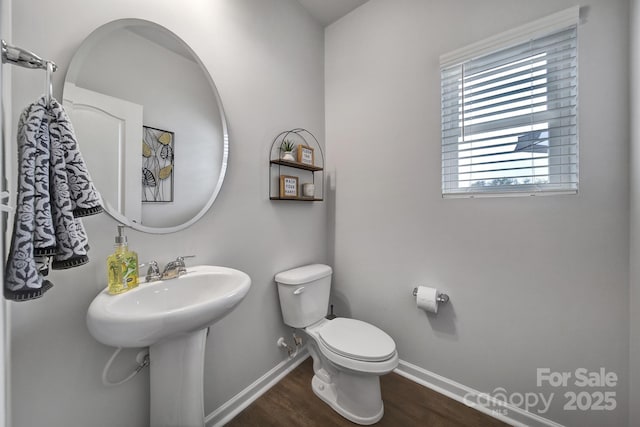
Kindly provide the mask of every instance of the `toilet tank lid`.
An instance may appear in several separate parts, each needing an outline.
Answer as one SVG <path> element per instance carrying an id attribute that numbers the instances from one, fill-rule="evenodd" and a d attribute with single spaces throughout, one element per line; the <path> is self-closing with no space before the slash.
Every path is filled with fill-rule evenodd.
<path id="1" fill-rule="evenodd" d="M 277 283 L 289 285 L 297 285 L 306 283 L 323 278 L 332 274 L 332 269 L 330 266 L 322 264 L 312 264 L 277 273 L 275 277 Z"/>

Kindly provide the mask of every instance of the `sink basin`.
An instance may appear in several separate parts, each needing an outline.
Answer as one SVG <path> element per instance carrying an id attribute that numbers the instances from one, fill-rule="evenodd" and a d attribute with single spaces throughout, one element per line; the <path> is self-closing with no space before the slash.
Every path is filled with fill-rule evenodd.
<path id="1" fill-rule="evenodd" d="M 116 347 L 145 347 L 178 334 L 183 334 L 206 328 L 230 312 L 246 296 L 251 284 L 250 276 L 241 271 L 225 267 L 201 265 L 187 268 L 187 274 L 174 279 L 140 284 L 137 288 L 118 295 L 109 295 L 106 289 L 96 296 L 88 309 L 87 322 L 89 330 L 96 340 L 104 344 Z"/>
<path id="2" fill-rule="evenodd" d="M 207 336 L 207 327 L 226 315 L 246 296 L 251 284 L 251 279 L 246 273 L 230 268 L 214 266 L 189 266 L 185 275 L 170 280 L 142 283 L 136 288 L 119 295 L 109 295 L 106 289 L 96 296 L 88 309 L 87 322 L 90 333 L 101 343 L 117 347 L 149 347 L 150 367 L 150 425 L 157 427 L 202 427 L 204 423 L 203 381 L 204 371 L 204 358 Z"/>

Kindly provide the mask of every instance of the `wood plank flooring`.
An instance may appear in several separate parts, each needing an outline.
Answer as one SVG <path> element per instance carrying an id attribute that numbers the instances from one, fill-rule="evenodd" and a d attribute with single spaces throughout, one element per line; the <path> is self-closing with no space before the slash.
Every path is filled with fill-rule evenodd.
<path id="1" fill-rule="evenodd" d="M 340 416 L 314 394 L 311 388 L 311 381 L 313 374 L 312 360 L 309 358 L 227 424 L 230 427 L 316 427 L 339 426 L 352 427 L 357 425 Z M 391 373 L 381 377 L 381 390 L 386 412 L 376 426 L 385 427 L 495 427 L 508 425 L 434 391 L 413 382 L 395 373 Z"/>

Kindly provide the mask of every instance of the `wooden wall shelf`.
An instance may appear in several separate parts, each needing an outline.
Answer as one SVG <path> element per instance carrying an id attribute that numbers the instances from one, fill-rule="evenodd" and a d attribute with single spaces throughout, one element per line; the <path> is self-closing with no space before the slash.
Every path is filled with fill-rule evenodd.
<path id="1" fill-rule="evenodd" d="M 270 197 L 270 200 L 274 200 L 293 201 L 308 201 L 313 202 L 322 201 L 325 199 L 319 198 L 302 197 L 292 198 L 288 198 L 290 197 L 284 198 L 273 196 L 275 197 Z"/>
<path id="2" fill-rule="evenodd" d="M 313 171 L 321 171 L 324 169 L 321 167 L 308 165 L 296 162 L 287 161 L 285 160 L 278 159 L 274 160 L 271 160 L 270 163 L 273 164 L 295 168 L 304 170 Z"/>

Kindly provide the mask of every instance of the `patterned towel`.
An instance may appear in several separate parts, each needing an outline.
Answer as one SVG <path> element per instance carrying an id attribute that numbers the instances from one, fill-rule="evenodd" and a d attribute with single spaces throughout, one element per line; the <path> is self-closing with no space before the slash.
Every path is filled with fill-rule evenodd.
<path id="1" fill-rule="evenodd" d="M 103 211 L 101 204 L 99 195 L 93 184 L 79 149 L 72 124 L 62 105 L 52 98 L 49 110 L 53 116 L 53 119 L 50 131 L 53 140 L 59 142 L 61 148 L 64 155 L 64 159 L 66 171 L 68 178 L 71 205 L 73 210 L 73 215 L 77 218 L 96 214 Z"/>
<path id="2" fill-rule="evenodd" d="M 37 225 L 34 230 L 34 256 L 47 256 L 56 254 L 55 230 L 51 213 L 51 198 L 49 185 L 50 165 L 50 141 L 48 128 L 49 118 L 44 107 L 44 99 L 43 103 L 39 102 L 28 107 L 22 115 L 18 129 L 18 139 L 23 141 L 23 149 L 35 149 L 34 178 L 35 193 L 34 208 L 35 221 Z M 25 159 L 29 161 L 25 152 Z M 20 165 L 24 165 L 21 160 Z"/>
<path id="3" fill-rule="evenodd" d="M 99 195 L 94 187 L 78 149 L 72 126 L 62 106 L 52 99 L 48 106 L 43 96 L 35 103 L 27 107 L 21 115 L 18 126 L 18 154 L 19 168 L 17 202 L 12 240 L 5 271 L 4 294 L 7 299 L 22 301 L 38 298 L 54 285 L 45 279 L 49 266 L 49 256 L 54 255 L 53 269 L 69 268 L 87 263 L 88 240 L 79 217 L 102 212 Z"/>

